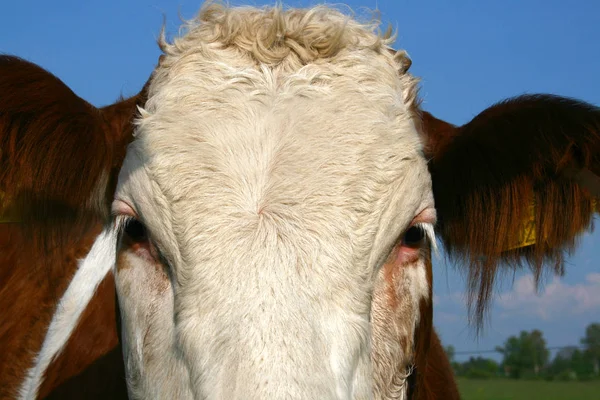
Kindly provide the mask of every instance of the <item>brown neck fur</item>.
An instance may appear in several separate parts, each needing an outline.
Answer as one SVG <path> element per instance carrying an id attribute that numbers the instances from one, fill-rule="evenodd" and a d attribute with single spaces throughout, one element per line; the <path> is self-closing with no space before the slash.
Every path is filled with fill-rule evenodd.
<path id="1" fill-rule="evenodd" d="M 78 97 L 58 79 L 38 66 L 16 57 L 0 55 L 0 191 L 3 195 L 0 213 L 14 215 L 20 222 L 0 225 L 0 308 L 4 311 L 0 336 L 0 398 L 13 397 L 42 342 L 58 301 L 66 289 L 77 267 L 77 261 L 86 255 L 105 221 L 116 182 L 116 176 L 132 133 L 131 120 L 144 96 L 139 95 L 99 110 Z M 69 368 L 63 368 L 42 388 L 47 392 L 94 360 L 97 355 L 82 352 Z M 104 354 L 114 347 L 116 334 L 107 321 L 90 328 L 85 337 L 73 338 L 76 342 L 95 339 L 94 332 L 103 334 L 107 341 L 93 350 Z"/>
<path id="2" fill-rule="evenodd" d="M 97 109 L 77 96 L 60 80 L 38 66 L 16 57 L 0 56 L 0 159 L 0 191 L 3 195 L 0 213 L 16 216 L 27 238 L 30 251 L 42 255 L 47 262 L 43 272 L 51 278 L 61 275 L 61 263 L 57 262 L 73 243 L 73 239 L 81 237 L 108 214 L 108 206 L 119 165 L 122 161 L 126 144 L 131 136 L 131 121 L 135 112 L 138 95 L 101 110 Z"/>
<path id="3" fill-rule="evenodd" d="M 437 335 L 433 327 L 433 306 L 431 301 L 433 294 L 433 283 L 431 254 L 429 250 L 426 261 L 427 279 L 430 285 L 430 291 L 428 300 L 422 299 L 420 303 L 420 317 L 419 324 L 415 333 L 415 343 L 414 370 L 408 380 L 409 387 L 408 394 L 408 399 L 413 400 L 456 400 L 460 398 L 450 363 Z"/>

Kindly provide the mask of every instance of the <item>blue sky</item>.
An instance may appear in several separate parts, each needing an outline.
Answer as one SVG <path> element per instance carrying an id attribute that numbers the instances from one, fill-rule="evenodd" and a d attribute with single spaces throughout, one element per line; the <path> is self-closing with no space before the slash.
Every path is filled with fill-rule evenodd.
<path id="1" fill-rule="evenodd" d="M 383 23 L 390 23 L 399 30 L 396 47 L 407 50 L 413 61 L 412 72 L 422 78 L 422 94 L 425 108 L 439 117 L 460 125 L 496 101 L 527 92 L 547 92 L 576 97 L 600 105 L 600 23 L 600 2 L 594 0 L 571 2 L 560 0 L 507 0 L 492 2 L 479 1 L 354 0 L 344 2 L 360 14 L 366 9 L 380 9 Z M 176 34 L 180 15 L 191 18 L 200 6 L 200 0 L 111 0 L 99 1 L 61 0 L 49 1 L 32 0 L 3 3 L 0 30 L 0 52 L 15 54 L 38 63 L 58 76 L 79 95 L 96 105 L 112 103 L 120 94 L 129 95 L 136 93 L 147 79 L 159 56 L 155 41 L 165 14 L 169 33 Z M 458 351 L 493 349 L 508 336 L 524 329 L 541 328 L 551 346 L 577 344 L 587 324 L 600 319 L 600 233 L 585 235 L 577 252 L 569 260 L 566 277 L 560 279 L 548 278 L 540 295 L 535 295 L 528 273 L 522 273 L 506 278 L 500 288 L 484 332 L 477 338 L 467 323 L 463 297 L 464 285 L 461 275 L 441 259 L 434 262 L 435 324 L 445 344 L 454 344 Z M 304 6 L 319 3 L 314 1 L 287 1 L 285 5 Z M 255 0 L 231 3 L 262 4 L 267 2 Z"/>

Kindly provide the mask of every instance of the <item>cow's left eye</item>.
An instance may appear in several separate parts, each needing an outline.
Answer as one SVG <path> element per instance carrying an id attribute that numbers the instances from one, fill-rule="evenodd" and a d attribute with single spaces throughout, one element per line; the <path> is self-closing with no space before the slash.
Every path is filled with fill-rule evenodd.
<path id="1" fill-rule="evenodd" d="M 420 247 L 423 243 L 426 238 L 426 233 L 424 227 L 420 224 L 416 224 L 411 227 L 406 231 L 402 241 L 402 245 L 408 247 Z"/>

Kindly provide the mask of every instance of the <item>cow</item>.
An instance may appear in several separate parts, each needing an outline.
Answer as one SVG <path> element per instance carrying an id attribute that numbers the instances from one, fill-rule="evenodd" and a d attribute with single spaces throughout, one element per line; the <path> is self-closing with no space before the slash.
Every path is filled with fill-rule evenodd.
<path id="1" fill-rule="evenodd" d="M 141 93 L 99 109 L 75 95 L 63 82 L 38 66 L 14 56 L 0 57 L 0 209 L 4 222 L 0 230 L 1 300 L 5 318 L 1 339 L 1 396 L 31 399 L 39 397 L 229 399 L 295 398 L 300 399 L 458 399 L 451 368 L 433 327 L 431 254 L 439 236 L 450 256 L 466 265 L 474 317 L 482 319 L 498 272 L 528 263 L 538 276 L 547 268 L 562 273 L 563 252 L 574 247 L 577 237 L 590 228 L 595 209 L 600 171 L 600 112 L 597 107 L 574 99 L 542 94 L 507 99 L 489 107 L 464 126 L 456 127 L 422 110 L 418 94 L 418 79 L 408 72 L 411 62 L 405 51 L 391 49 L 392 38 L 333 9 L 232 8 L 208 2 L 179 38 L 158 40 L 163 54 Z M 533 211 L 536 243 L 514 248 L 512 241 Z"/>

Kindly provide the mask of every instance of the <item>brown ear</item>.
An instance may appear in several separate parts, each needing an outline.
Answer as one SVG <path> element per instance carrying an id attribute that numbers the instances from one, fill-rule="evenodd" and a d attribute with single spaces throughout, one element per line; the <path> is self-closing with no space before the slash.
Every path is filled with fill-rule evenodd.
<path id="1" fill-rule="evenodd" d="M 111 176 L 122 160 L 124 149 L 131 135 L 131 121 L 136 111 L 136 106 L 140 101 L 139 95 L 99 110 L 77 96 L 59 79 L 36 65 L 16 57 L 3 55 L 0 59 L 0 190 L 3 198 L 0 202 L 0 215 L 10 214 L 17 220 L 48 220 L 87 215 L 103 216 L 107 215 Z"/>
<path id="2" fill-rule="evenodd" d="M 563 273 L 563 259 L 565 251 L 573 251 L 578 235 L 591 228 L 596 201 L 598 176 L 600 176 L 600 108 L 579 101 L 550 95 L 525 95 L 501 102 L 485 110 L 464 126 L 456 127 L 423 112 L 422 127 L 425 137 L 425 151 L 430 163 L 435 201 L 439 219 L 438 230 L 450 258 L 468 267 L 469 306 L 472 311 L 474 304 L 476 321 L 480 324 L 493 287 L 495 278 L 501 267 L 516 268 L 528 264 L 538 279 L 546 266 L 558 274 Z"/>

